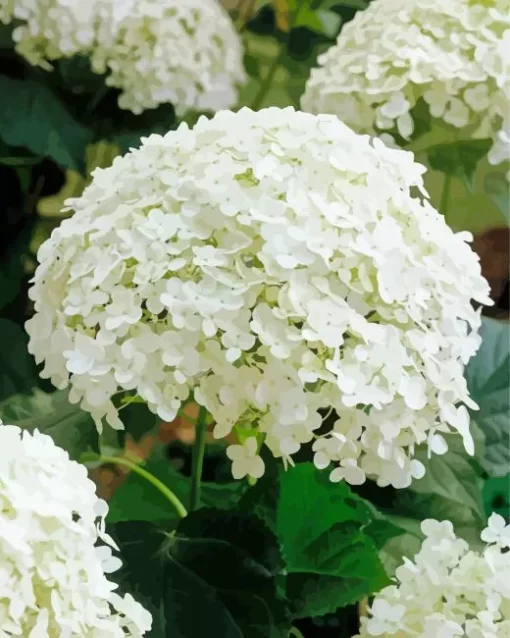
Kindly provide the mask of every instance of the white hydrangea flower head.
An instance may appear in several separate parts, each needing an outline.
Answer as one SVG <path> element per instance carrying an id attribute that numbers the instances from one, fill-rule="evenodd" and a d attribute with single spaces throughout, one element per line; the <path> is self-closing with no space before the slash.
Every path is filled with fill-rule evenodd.
<path id="1" fill-rule="evenodd" d="M 407 638 L 411 636 L 418 638 L 507 638 L 510 634 L 510 539 L 510 528 L 501 516 L 492 513 L 487 528 L 481 536 L 488 543 L 482 552 L 471 551 L 465 541 L 456 537 L 452 524 L 448 521 L 426 520 L 421 524 L 425 539 L 419 552 L 412 561 L 406 558 L 396 572 L 395 584 L 387 587 L 377 594 L 369 611 L 369 616 L 361 619 L 360 634 L 354 638 L 382 637 Z"/>
<path id="2" fill-rule="evenodd" d="M 6 24 L 15 23 L 13 38 L 16 43 L 16 50 L 32 64 L 42 66 L 47 69 L 51 68 L 51 61 L 72 56 L 76 54 L 88 54 L 94 44 L 96 21 L 99 15 L 100 0 L 0 0 L 0 22 Z"/>
<path id="3" fill-rule="evenodd" d="M 165 103 L 172 103 L 180 116 L 189 110 L 217 110 L 231 107 L 236 103 L 238 85 L 245 81 L 243 62 L 243 47 L 228 14 L 216 0 L 111 0 L 105 4 L 97 35 L 97 42 L 91 57 L 92 68 L 99 73 L 108 73 L 106 83 L 122 90 L 118 106 L 138 113 Z"/>
<path id="4" fill-rule="evenodd" d="M 332 467 L 332 479 L 360 483 L 368 473 L 382 485 L 406 486 L 423 474 L 423 466 L 413 458 L 415 445 L 425 443 L 436 454 L 447 450 L 442 433 L 459 431 L 470 454 L 474 451 L 466 406 L 477 407 L 469 398 L 463 374 L 464 365 L 479 347 L 480 312 L 472 307 L 471 300 L 490 304 L 488 283 L 481 277 L 479 260 L 467 243 L 470 233 L 453 233 L 427 201 L 410 192 L 422 188 L 423 167 L 415 163 L 411 153 L 386 147 L 380 140 L 357 135 L 335 117 L 271 108 L 256 112 L 245 108 L 236 113 L 221 111 L 210 120 L 202 116 L 192 130 L 185 124 L 164 136 L 153 135 L 106 170 L 95 170 L 93 181 L 80 198 L 67 202 L 74 212 L 41 248 L 30 294 L 37 312 L 27 323 L 30 350 L 44 367 L 41 374 L 59 388 L 71 385 L 70 398 L 91 413 L 100 429 L 104 418 L 114 428 L 123 428 L 116 405 L 126 396 L 137 393 L 160 418 L 171 421 L 190 394 L 212 414 L 217 438 L 228 436 L 235 424 L 260 433 L 273 454 L 287 462 L 304 444 L 313 445 L 317 467 Z M 338 416 L 329 434 L 317 436 L 324 409 L 333 409 Z"/>
<path id="5" fill-rule="evenodd" d="M 421 98 L 427 103 L 431 116 L 462 130 L 458 134 L 468 138 L 492 138 L 494 144 L 487 157 L 493 165 L 510 159 L 510 0 L 374 0 L 366 10 L 358 12 L 352 21 L 343 28 L 335 45 L 318 58 L 319 67 L 312 71 L 301 102 L 303 110 L 315 113 L 335 113 L 358 132 L 382 133 L 396 128 L 403 139 L 408 139 L 415 128 L 411 110 Z"/>
<path id="6" fill-rule="evenodd" d="M 86 636 L 97 638 L 139 638 L 151 629 L 151 615 L 127 593 L 123 598 L 114 591 L 117 586 L 105 577 L 120 567 L 121 561 L 111 552 L 117 548 L 113 540 L 105 531 L 105 519 L 108 509 L 105 502 L 97 498 L 93 482 L 88 479 L 85 467 L 69 459 L 68 453 L 56 446 L 50 437 L 36 431 L 32 434 L 10 425 L 0 425 L 0 635 L 5 636 L 24 636 L 32 638 L 82 638 Z"/>

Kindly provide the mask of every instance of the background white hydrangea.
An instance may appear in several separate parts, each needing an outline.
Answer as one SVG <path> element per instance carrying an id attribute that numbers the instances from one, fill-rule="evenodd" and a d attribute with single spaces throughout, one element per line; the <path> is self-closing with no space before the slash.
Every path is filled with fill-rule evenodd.
<path id="1" fill-rule="evenodd" d="M 245 80 L 242 45 L 229 16 L 216 0 L 115 0 L 105 4 L 91 60 L 93 69 L 98 73 L 108 72 L 106 83 L 122 90 L 118 105 L 135 113 L 169 102 L 174 105 L 179 115 L 189 110 L 217 110 L 233 106 L 237 100 L 237 86 Z"/>
<path id="2" fill-rule="evenodd" d="M 98 170 L 81 198 L 67 202 L 75 211 L 39 250 L 39 264 L 30 293 L 37 313 L 27 324 L 30 351 L 43 366 L 42 375 L 61 389 L 71 384 L 70 400 L 81 403 L 101 429 L 104 416 L 113 428 L 123 428 L 116 406 L 121 398 L 136 392 L 161 419 L 172 420 L 190 393 L 213 414 L 216 437 L 225 437 L 237 423 L 255 431 L 276 456 L 288 460 L 305 444 L 313 445 L 317 468 L 334 465 L 330 479 L 361 483 L 368 473 L 382 485 L 407 486 L 424 468 L 413 456 L 415 444 L 426 443 L 434 454 L 448 449 L 441 433 L 459 431 L 469 453 L 474 453 L 466 405 L 471 406 L 462 369 L 479 345 L 480 314 L 470 302 L 491 303 L 478 259 L 467 244 L 470 233 L 454 234 L 428 202 L 410 194 L 422 188 L 423 167 L 413 161 L 413 154 L 387 148 L 380 140 L 357 135 L 335 118 L 273 108 L 260 111 L 219 112 L 212 120 L 202 117 L 192 131 L 185 124 L 164 136 L 153 135 L 106 170 Z M 262 473 L 251 442 L 231 452 L 237 475 Z M 321 409 L 334 408 L 338 416 L 330 432 L 315 436 L 322 422 Z"/>
<path id="3" fill-rule="evenodd" d="M 354 638 L 382 637 L 407 638 L 411 636 L 418 638 L 508 638 L 510 634 L 510 534 L 510 527 L 501 516 L 494 514 L 489 519 L 488 527 L 482 532 L 482 539 L 487 545 L 482 552 L 471 551 L 465 541 L 456 537 L 451 522 L 427 520 L 422 523 L 422 530 L 426 537 L 419 552 L 412 561 L 406 558 L 396 573 L 396 584 L 387 587 L 377 594 L 371 606 L 369 617 L 362 618 L 361 633 Z"/>
<path id="4" fill-rule="evenodd" d="M 94 44 L 96 22 L 102 0 L 0 0 L 0 22 L 7 24 L 14 23 L 13 37 L 18 53 L 26 58 L 31 64 L 51 68 L 49 61 L 70 57 L 76 54 L 87 54 Z"/>
<path id="5" fill-rule="evenodd" d="M 412 134 L 414 125 L 411 110 L 421 97 L 428 104 L 431 115 L 459 129 L 469 138 L 493 138 L 494 144 L 489 153 L 489 161 L 496 165 L 510 158 L 510 0 L 374 0 L 366 10 L 357 13 L 352 21 L 343 28 L 336 44 L 319 57 L 319 67 L 311 71 L 301 103 L 304 110 L 315 113 L 335 113 L 356 130 L 362 132 L 380 132 L 396 128 L 405 140 Z"/>
<path id="6" fill-rule="evenodd" d="M 106 532 L 104 520 L 108 509 L 105 502 L 97 498 L 94 484 L 88 479 L 85 467 L 70 460 L 68 454 L 54 444 L 51 438 L 36 431 L 32 434 L 13 426 L 0 424 L 0 635 L 5 636 L 21 636 L 29 638 L 83 638 L 87 636 L 100 638 L 139 638 L 149 631 L 152 622 L 151 615 L 127 593 L 123 598 L 114 592 L 116 586 L 104 575 L 120 568 L 121 561 L 112 554 L 111 548 L 118 549 Z"/>

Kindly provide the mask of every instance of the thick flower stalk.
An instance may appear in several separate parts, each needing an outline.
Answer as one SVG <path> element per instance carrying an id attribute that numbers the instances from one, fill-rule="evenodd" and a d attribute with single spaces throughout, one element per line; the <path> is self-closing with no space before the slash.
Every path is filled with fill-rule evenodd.
<path id="1" fill-rule="evenodd" d="M 16 43 L 16 50 L 32 64 L 49 69 L 52 61 L 78 54 L 88 54 L 94 43 L 96 25 L 102 0 L 0 0 L 0 22 L 6 24 L 14 23 L 13 38 Z"/>
<path id="2" fill-rule="evenodd" d="M 231 107 L 236 103 L 238 85 L 245 80 L 242 45 L 229 16 L 216 0 L 111 0 L 105 4 L 97 35 L 97 40 L 91 58 L 92 67 L 96 72 L 109 74 L 106 83 L 122 90 L 118 106 L 138 113 L 165 103 L 172 103 L 180 116 L 188 110 L 217 110 Z"/>
<path id="3" fill-rule="evenodd" d="M 304 110 L 315 113 L 335 113 L 357 131 L 376 133 L 397 131 L 405 141 L 414 131 L 413 108 L 420 99 L 424 100 L 432 117 L 458 129 L 459 139 L 490 138 L 494 141 L 487 159 L 494 165 L 510 158 L 510 14 L 510 0 L 375 0 L 343 28 L 336 44 L 319 58 L 319 67 L 312 71 L 301 102 Z"/>
<path id="4" fill-rule="evenodd" d="M 422 188 L 423 167 L 413 161 L 413 154 L 388 148 L 379 140 L 357 135 L 335 117 L 270 108 L 259 111 L 219 112 L 211 121 L 203 116 L 191 131 L 185 124 L 164 136 L 153 135 L 106 170 L 98 170 L 82 197 L 68 202 L 75 212 L 42 247 L 30 294 L 35 303 L 35 316 L 27 323 L 30 350 L 44 366 L 42 374 L 60 388 L 71 385 L 70 398 L 91 413 L 100 429 L 104 418 L 114 428 L 123 428 L 117 407 L 124 397 L 137 393 L 160 418 L 171 421 L 190 394 L 213 415 L 216 437 L 226 437 L 236 425 L 243 426 L 243 444 L 230 450 L 236 476 L 260 476 L 263 470 L 257 452 L 262 442 L 286 462 L 305 444 L 313 445 L 316 466 L 332 468 L 331 479 L 362 483 L 367 473 L 383 485 L 403 487 L 422 474 L 423 466 L 413 458 L 415 445 L 425 442 L 435 454 L 448 449 L 442 433 L 459 431 L 470 454 L 474 451 L 466 405 L 473 407 L 463 376 L 463 366 L 479 347 L 480 314 L 470 302 L 490 303 L 488 283 L 481 277 L 479 261 L 467 243 L 470 233 L 454 234 L 427 201 L 410 193 Z M 329 431 L 317 434 L 327 410 L 336 415 Z M 244 440 L 251 427 L 258 444 Z"/>
<path id="5" fill-rule="evenodd" d="M 426 537 L 419 552 L 412 561 L 406 558 L 396 572 L 396 584 L 387 587 L 377 594 L 371 606 L 369 616 L 362 619 L 360 634 L 354 638 L 382 637 L 407 638 L 411 636 L 418 638 L 507 638 L 510 634 L 510 534 L 510 525 L 505 525 L 504 518 L 494 513 L 481 536 L 486 545 L 482 552 L 472 551 L 466 542 L 455 535 L 452 524 L 448 521 L 425 520 L 422 524 L 422 530 Z"/>
<path id="6" fill-rule="evenodd" d="M 107 638 L 139 638 L 150 630 L 152 621 L 150 614 L 128 594 L 122 597 L 114 591 L 117 586 L 105 577 L 121 565 L 121 561 L 112 554 L 111 548 L 118 549 L 105 530 L 104 520 L 108 509 L 105 502 L 97 498 L 94 484 L 88 479 L 85 467 L 70 460 L 68 454 L 54 444 L 51 438 L 36 431 L 32 434 L 10 425 L 0 425 L 0 635 L 39 638 L 81 638 L 85 636 Z"/>

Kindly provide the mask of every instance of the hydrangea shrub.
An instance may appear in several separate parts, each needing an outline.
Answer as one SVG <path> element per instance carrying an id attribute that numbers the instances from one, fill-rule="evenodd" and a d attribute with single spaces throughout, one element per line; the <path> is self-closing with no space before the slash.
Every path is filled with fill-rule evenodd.
<path id="1" fill-rule="evenodd" d="M 483 316 L 496 293 L 484 279 L 488 258 L 479 262 L 470 232 L 508 218 L 510 0 L 89 0 L 0 0 L 0 175 L 3 187 L 0 243 L 0 419 L 18 426 L 0 426 L 0 638 L 145 638 L 215 636 L 222 638 L 371 638 L 510 638 L 510 535 L 508 499 L 510 342 L 506 324 Z"/>

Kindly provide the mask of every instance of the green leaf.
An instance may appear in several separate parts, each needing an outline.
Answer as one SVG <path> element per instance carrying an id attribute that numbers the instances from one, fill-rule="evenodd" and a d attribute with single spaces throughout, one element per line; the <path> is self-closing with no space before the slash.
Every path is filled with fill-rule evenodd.
<path id="1" fill-rule="evenodd" d="M 101 75 L 93 72 L 90 65 L 90 59 L 86 56 L 75 55 L 70 58 L 65 58 L 56 62 L 57 71 L 65 88 L 76 94 L 83 94 L 90 95 L 97 94 L 104 91 L 105 87 L 105 75 Z"/>
<path id="2" fill-rule="evenodd" d="M 0 263 L 0 311 L 8 305 L 16 298 L 20 291 L 22 282 L 25 275 L 24 264 L 24 257 L 27 252 L 31 236 L 31 229 L 27 226 L 10 245 L 7 253 Z M 2 335 L 2 328 L 0 323 L 0 335 Z M 0 388 L 0 401 L 2 393 Z M 26 343 L 26 337 L 22 338 Z M 19 171 L 24 169 L 17 169 Z"/>
<path id="3" fill-rule="evenodd" d="M 286 591 L 296 617 L 320 616 L 357 601 L 384 586 L 388 581 L 378 554 L 378 548 L 390 537 L 401 532 L 398 527 L 388 522 L 370 505 L 352 492 L 346 483 L 331 483 L 325 474 L 316 470 L 311 463 L 302 463 L 275 478 L 265 477 L 242 497 L 240 507 L 261 517 L 277 534 L 281 544 L 287 572 Z"/>
<path id="4" fill-rule="evenodd" d="M 467 456 L 459 435 L 445 435 L 450 450 L 444 455 L 432 455 L 429 460 L 426 450 L 418 449 L 414 456 L 425 464 L 426 472 L 424 478 L 414 481 L 408 489 L 396 491 L 392 499 L 391 510 L 384 513 L 391 523 L 402 529 L 404 533 L 386 541 L 381 556 L 385 568 L 388 574 L 393 575 L 396 568 L 402 563 L 404 556 L 411 559 L 419 551 L 423 538 L 420 526 L 422 520 L 430 518 L 438 520 L 449 520 L 453 523 L 456 534 L 467 541 L 474 549 L 480 545 L 480 533 L 486 521 L 482 496 L 482 481 L 476 461 Z M 480 447 L 475 427 L 473 427 L 476 449 Z"/>
<path id="5" fill-rule="evenodd" d="M 145 402 L 130 401 L 129 397 L 124 405 L 121 406 L 122 412 L 121 416 L 125 429 L 126 434 L 131 435 L 135 441 L 139 441 L 146 435 L 155 429 L 162 420 L 150 411 Z"/>
<path id="6" fill-rule="evenodd" d="M 414 456 L 425 465 L 426 472 L 423 478 L 413 482 L 409 489 L 397 490 L 392 500 L 391 511 L 384 512 L 388 520 L 405 532 L 386 541 L 381 554 L 381 559 L 388 574 L 392 575 L 405 557 L 412 559 L 419 550 L 424 537 L 420 527 L 421 521 L 430 518 L 438 520 L 449 520 L 453 523 L 456 534 L 467 541 L 474 549 L 480 545 L 480 533 L 486 521 L 482 496 L 482 480 L 475 460 L 470 459 L 464 450 L 462 442 L 458 435 L 445 435 L 449 448 L 445 455 L 432 455 L 429 460 L 426 449 L 418 449 Z M 475 443 L 478 450 L 479 444 L 475 430 Z"/>
<path id="7" fill-rule="evenodd" d="M 486 191 L 501 213 L 507 224 L 510 224 L 510 185 L 505 174 L 493 172 L 485 176 L 484 185 Z"/>
<path id="8" fill-rule="evenodd" d="M 498 513 L 506 519 L 510 519 L 510 474 L 500 477 L 492 477 L 485 481 L 483 491 L 483 495 L 487 517 L 494 512 Z"/>
<path id="9" fill-rule="evenodd" d="M 174 536 L 168 542 L 168 553 L 169 561 L 166 567 L 165 607 L 167 626 L 172 628 L 172 636 L 183 638 L 193 638 L 209 633 L 227 638 L 286 638 L 290 627 L 284 602 L 277 597 L 276 578 L 281 568 L 281 560 L 277 539 L 258 518 L 244 513 L 202 509 L 191 514 L 181 521 Z M 200 613 L 193 612 L 198 607 Z"/>
<path id="10" fill-rule="evenodd" d="M 15 395 L 0 403 L 0 415 L 4 422 L 14 424 L 30 431 L 37 429 L 41 432 L 50 436 L 56 444 L 66 450 L 73 460 L 79 460 L 82 454 L 91 448 L 97 451 L 98 447 L 98 437 L 96 428 L 89 414 L 68 401 L 68 392 L 64 390 L 49 394 L 35 388 L 31 396 Z"/>
<path id="11" fill-rule="evenodd" d="M 257 518 L 244 514 L 204 509 L 190 514 L 168 538 L 154 525 L 146 522 L 123 522 L 107 528 L 120 547 L 124 566 L 115 575 L 118 579 L 121 591 L 129 592 L 153 614 L 154 625 L 147 638 L 192 638 L 205 635 L 221 636 L 221 638 L 286 638 L 289 627 L 284 602 L 278 599 L 276 592 L 276 577 L 282 567 L 277 539 Z"/>
<path id="12" fill-rule="evenodd" d="M 16 393 L 22 393 L 29 392 L 36 381 L 37 375 L 34 361 L 27 351 L 28 337 L 16 323 L 5 319 L 0 319 L 0 339 L 3 345 L 0 351 L 0 401 Z M 5 292 L 9 301 L 15 292 L 8 288 Z M 0 284 L 3 281 L 0 275 Z M 0 292 L 4 293 L 3 288 Z"/>
<path id="13" fill-rule="evenodd" d="M 294 23 L 294 27 L 305 27 L 314 32 L 324 35 L 329 38 L 335 38 L 338 34 L 342 20 L 340 16 L 332 11 L 325 9 L 315 11 L 310 8 L 305 7 L 297 14 L 297 18 Z"/>
<path id="14" fill-rule="evenodd" d="M 293 603 L 296 617 L 324 615 L 333 612 L 338 608 L 355 602 L 389 583 L 388 579 L 378 556 L 378 550 L 370 537 L 364 533 L 359 521 L 336 524 L 310 544 L 304 543 L 287 567 L 289 573 L 287 585 L 287 596 Z"/>
<path id="15" fill-rule="evenodd" d="M 9 145 L 28 149 L 37 156 L 49 156 L 62 167 L 83 171 L 86 146 L 92 140 L 90 131 L 73 118 L 56 96 L 48 87 L 33 80 L 20 80 L 0 75 L 0 94 L 3 98 L 0 102 L 0 137 Z"/>
<path id="16" fill-rule="evenodd" d="M 166 583 L 164 570 L 166 561 L 164 551 L 164 544 L 167 538 L 165 532 L 149 522 L 123 522 L 108 526 L 108 532 L 114 539 L 119 547 L 123 566 L 109 578 L 118 583 L 121 592 L 130 594 L 152 614 L 153 622 L 151 631 L 147 634 L 145 638 L 164 638 L 169 635 L 175 636 L 171 626 L 167 632 L 164 597 Z"/>
<path id="17" fill-rule="evenodd" d="M 134 473 L 130 473 L 127 479 L 116 491 L 110 502 L 108 521 L 113 522 L 134 520 L 154 522 L 158 521 L 163 522 L 174 518 L 175 513 L 164 496 L 157 491 L 141 477 Z M 189 478 L 184 476 L 174 467 L 166 456 L 164 446 L 157 446 L 143 467 L 169 487 L 184 504 L 188 504 L 191 483 Z M 205 506 L 227 509 L 237 502 L 246 488 L 244 483 L 231 481 L 227 483 L 203 483 L 201 496 L 202 502 Z"/>
<path id="18" fill-rule="evenodd" d="M 466 378 L 470 394 L 479 406 L 479 410 L 471 412 L 473 417 L 485 436 L 485 448 L 482 462 L 485 470 L 492 476 L 502 476 L 508 473 L 510 462 L 510 430 L 509 426 L 510 402 L 510 327 L 507 323 L 484 317 L 481 330 L 482 343 L 479 350 L 466 369 Z"/>
<path id="19" fill-rule="evenodd" d="M 381 560 L 388 575 L 394 576 L 396 570 L 403 562 L 404 557 L 412 560 L 419 551 L 424 537 L 421 532 L 420 525 L 421 521 L 416 518 L 387 514 L 391 521 L 401 529 L 403 533 L 388 540 L 380 554 Z M 417 516 L 419 516 L 419 510 L 415 510 Z"/>
<path id="20" fill-rule="evenodd" d="M 427 153 L 429 163 L 431 168 L 461 179 L 469 190 L 473 191 L 473 176 L 479 162 L 488 152 L 492 144 L 491 140 L 486 139 L 478 140 L 459 141 L 447 144 L 440 144 L 428 149 Z"/>
<path id="21" fill-rule="evenodd" d="M 484 520 L 484 510 L 481 495 L 482 481 L 464 449 L 461 439 L 457 434 L 443 435 L 447 441 L 449 449 L 447 453 L 443 455 L 432 454 L 429 459 L 427 449 L 418 449 L 415 453 L 415 458 L 423 463 L 426 469 L 424 477 L 412 483 L 410 490 L 418 494 L 438 496 L 445 500 L 452 509 L 455 505 L 470 509 L 480 522 Z"/>
<path id="22" fill-rule="evenodd" d="M 331 484 L 327 476 L 315 469 L 311 463 L 300 464 L 281 475 L 277 520 L 277 528 L 288 570 L 287 594 L 293 603 L 295 617 L 302 617 L 322 615 L 333 612 L 338 608 L 355 602 L 379 589 L 387 583 L 387 578 L 379 558 L 376 545 L 363 528 L 371 522 L 370 510 L 362 499 L 353 494 L 346 483 Z"/>

